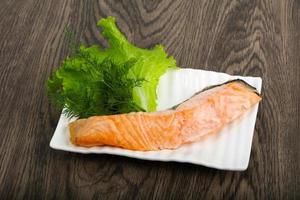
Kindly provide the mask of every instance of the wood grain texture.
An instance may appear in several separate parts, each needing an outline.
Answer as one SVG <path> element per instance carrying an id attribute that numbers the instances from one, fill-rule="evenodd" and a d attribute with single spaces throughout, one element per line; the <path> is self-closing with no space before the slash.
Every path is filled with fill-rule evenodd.
<path id="1" fill-rule="evenodd" d="M 94 1 L 14 0 L 0 0 L 0 7 L 0 143 L 0 199 L 117 199 L 300 199 L 300 193 L 300 147 L 300 52 L 300 0 L 226 0 L 222 1 L 212 0 L 116 0 Z M 49 103 L 46 95 L 44 83 L 50 74 L 61 62 L 67 54 L 66 38 L 63 33 L 64 26 L 69 23 L 77 33 L 77 39 L 88 45 L 95 43 L 106 45 L 95 25 L 99 18 L 114 15 L 121 29 L 132 42 L 141 47 L 150 47 L 162 42 L 169 54 L 174 56 L 180 66 L 205 69 L 244 75 L 259 76 L 263 78 L 263 100 L 260 106 L 254 136 L 250 162 L 248 170 L 243 172 L 227 172 L 188 164 L 152 162 L 107 155 L 83 155 L 56 151 L 49 148 L 49 143 L 59 118 L 59 112 L 54 110 Z"/>

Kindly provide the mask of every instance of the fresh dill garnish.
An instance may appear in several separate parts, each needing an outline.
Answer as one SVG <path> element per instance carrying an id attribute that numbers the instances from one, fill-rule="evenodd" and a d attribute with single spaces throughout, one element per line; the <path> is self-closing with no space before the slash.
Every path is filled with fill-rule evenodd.
<path id="1" fill-rule="evenodd" d="M 48 89 L 50 98 L 59 108 L 64 109 L 64 114 L 68 117 L 77 117 L 84 118 L 95 115 L 106 115 L 124 113 L 135 111 L 145 111 L 133 101 L 132 91 L 134 87 L 139 87 L 144 80 L 128 78 L 127 74 L 130 68 L 135 64 L 136 60 L 130 60 L 123 63 L 117 63 L 111 59 L 107 58 L 98 64 L 96 59 L 95 61 L 90 53 L 91 52 L 79 51 L 76 56 L 65 60 L 61 67 L 56 73 L 55 79 L 48 81 Z M 64 77 L 63 80 L 59 80 L 59 77 Z M 79 66 L 75 68 L 69 66 Z"/>
<path id="2" fill-rule="evenodd" d="M 133 111 L 145 111 L 133 102 L 132 89 L 141 85 L 142 79 L 135 80 L 127 77 L 129 69 L 135 64 L 135 60 L 129 60 L 124 63 L 117 63 L 110 58 L 106 58 L 100 62 L 98 60 L 93 54 L 96 47 L 91 51 L 87 48 L 81 47 L 77 41 L 75 33 L 69 25 L 67 25 L 64 30 L 65 36 L 67 40 L 69 52 L 69 58 L 64 61 L 64 62 L 53 78 L 48 80 L 48 86 L 49 96 L 51 100 L 58 108 L 63 109 L 63 113 L 68 117 L 78 117 L 83 118 L 95 115 L 114 114 L 125 113 Z M 61 79 L 58 77 L 64 77 Z M 71 85 L 69 87 L 69 81 Z"/>

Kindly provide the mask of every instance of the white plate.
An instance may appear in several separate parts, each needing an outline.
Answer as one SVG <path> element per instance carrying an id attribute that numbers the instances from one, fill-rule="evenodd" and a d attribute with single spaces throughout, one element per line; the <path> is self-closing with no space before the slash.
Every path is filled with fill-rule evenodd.
<path id="1" fill-rule="evenodd" d="M 218 134 L 209 137 L 202 141 L 186 145 L 174 150 L 147 151 L 149 152 L 127 150 L 119 148 L 106 146 L 89 148 L 72 145 L 69 140 L 69 135 L 68 126 L 69 120 L 62 114 L 60 118 L 56 129 L 50 143 L 50 147 L 55 149 L 79 153 L 112 154 L 147 160 L 184 162 L 196 164 L 219 169 L 232 170 L 245 170 L 248 166 L 254 129 L 258 107 L 257 103 L 249 112 L 245 114 L 239 119 L 228 125 Z M 163 110 L 171 107 L 187 99 L 197 92 L 210 85 L 220 84 L 233 79 L 240 78 L 256 88 L 260 93 L 262 84 L 262 79 L 258 77 L 250 77 L 232 76 L 224 73 L 220 73 L 209 71 L 190 69 L 182 69 L 174 71 L 169 71 L 161 77 L 158 88 L 158 109 Z"/>

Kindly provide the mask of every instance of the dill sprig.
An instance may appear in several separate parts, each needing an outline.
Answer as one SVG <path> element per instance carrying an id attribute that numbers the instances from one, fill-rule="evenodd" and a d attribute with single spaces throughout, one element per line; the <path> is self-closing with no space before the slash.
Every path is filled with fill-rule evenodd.
<path id="1" fill-rule="evenodd" d="M 123 63 L 118 63 L 110 58 L 105 59 L 99 63 L 95 60 L 94 60 L 89 51 L 79 51 L 76 56 L 68 59 L 64 62 L 57 72 L 56 76 L 48 81 L 48 89 L 50 98 L 55 105 L 61 109 L 67 117 L 75 117 L 84 118 L 95 115 L 107 115 L 125 113 L 136 111 L 145 111 L 133 101 L 133 88 L 141 86 L 143 79 L 138 79 L 128 78 L 128 73 L 131 67 L 135 64 L 136 60 L 130 60 Z M 62 79 L 58 78 L 60 77 L 65 77 Z"/>
<path id="2" fill-rule="evenodd" d="M 53 104 L 59 109 L 63 109 L 63 113 L 68 117 L 75 117 L 84 118 L 95 115 L 107 115 L 132 112 L 135 111 L 145 111 L 133 101 L 133 96 L 132 92 L 134 87 L 140 87 L 144 79 L 139 79 L 129 78 L 128 75 L 130 69 L 136 62 L 136 60 L 132 59 L 122 62 L 116 62 L 113 58 L 107 57 L 103 60 L 99 59 L 99 47 L 95 46 L 88 48 L 79 45 L 79 44 L 76 40 L 76 35 L 69 26 L 66 26 L 64 32 L 67 39 L 69 51 L 69 57 L 64 61 L 60 67 L 47 82 L 48 95 Z"/>

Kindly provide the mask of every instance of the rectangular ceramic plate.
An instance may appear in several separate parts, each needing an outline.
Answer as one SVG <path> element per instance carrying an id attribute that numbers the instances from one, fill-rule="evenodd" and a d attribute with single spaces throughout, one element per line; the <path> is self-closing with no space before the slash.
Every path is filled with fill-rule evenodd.
<path id="1" fill-rule="evenodd" d="M 219 133 L 209 137 L 199 142 L 185 145 L 175 150 L 148 151 L 148 152 L 128 150 L 114 147 L 105 146 L 93 147 L 89 148 L 77 146 L 70 144 L 68 126 L 69 120 L 62 114 L 60 118 L 56 129 L 50 143 L 50 147 L 60 150 L 79 153 L 112 154 L 147 160 L 164 161 L 171 161 L 191 163 L 219 169 L 230 170 L 245 170 L 248 166 L 250 155 L 252 141 L 258 106 L 256 104 L 251 110 L 235 121 L 227 126 Z M 262 79 L 258 77 L 249 77 L 233 76 L 226 74 L 203 70 L 187 69 L 169 71 L 162 76 L 157 89 L 158 95 L 158 110 L 163 110 L 178 104 L 191 97 L 192 95 L 208 86 L 224 83 L 226 81 L 239 78 L 256 88 L 260 93 L 262 84 Z"/>

